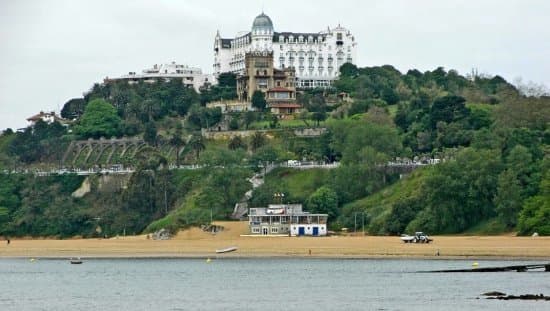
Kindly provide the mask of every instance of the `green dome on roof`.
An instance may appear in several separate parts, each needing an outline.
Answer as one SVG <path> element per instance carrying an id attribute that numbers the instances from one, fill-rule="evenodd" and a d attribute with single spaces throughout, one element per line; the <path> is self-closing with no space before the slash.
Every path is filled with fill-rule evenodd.
<path id="1" fill-rule="evenodd" d="M 257 29 L 262 30 L 269 30 L 273 31 L 273 24 L 269 16 L 265 15 L 263 12 L 255 18 L 253 22 L 252 29 L 253 31 Z"/>

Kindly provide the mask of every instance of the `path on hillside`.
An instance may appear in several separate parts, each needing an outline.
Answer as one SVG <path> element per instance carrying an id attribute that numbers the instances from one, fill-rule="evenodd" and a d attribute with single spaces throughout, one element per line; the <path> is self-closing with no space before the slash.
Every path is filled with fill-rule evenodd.
<path id="1" fill-rule="evenodd" d="M 275 168 L 279 166 L 273 164 L 267 166 L 266 169 L 261 171 L 261 173 L 254 174 L 251 178 L 247 179 L 251 184 L 252 188 L 246 192 L 241 201 L 235 204 L 234 210 L 230 218 L 237 219 L 242 219 L 248 211 L 248 201 L 252 198 L 252 194 L 255 189 L 260 186 L 264 184 L 264 178 L 267 173 L 271 172 Z"/>

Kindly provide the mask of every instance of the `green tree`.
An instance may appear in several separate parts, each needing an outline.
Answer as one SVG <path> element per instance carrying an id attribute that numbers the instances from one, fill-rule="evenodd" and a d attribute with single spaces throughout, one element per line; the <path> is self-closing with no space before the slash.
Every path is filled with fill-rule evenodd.
<path id="1" fill-rule="evenodd" d="M 465 99 L 461 97 L 457 96 L 443 96 L 445 97 L 438 98 L 433 104 L 430 111 L 431 121 L 432 128 L 436 128 L 437 123 L 441 121 L 448 123 L 454 122 L 463 119 L 469 115 L 469 111 L 465 105 Z"/>
<path id="2" fill-rule="evenodd" d="M 15 137 L 9 140 L 8 151 L 12 156 L 17 156 L 23 163 L 30 163 L 38 161 L 51 162 L 56 162 L 60 160 L 67 145 L 67 140 L 63 137 L 66 133 L 66 128 L 56 121 L 50 124 L 40 120 L 32 126 L 28 127 L 22 132 L 15 133 Z"/>
<path id="3" fill-rule="evenodd" d="M 174 133 L 170 139 L 170 144 L 175 148 L 176 160 L 176 165 L 179 166 L 180 164 L 180 155 L 182 147 L 186 144 L 183 138 L 183 130 L 180 122 L 178 124 Z"/>
<path id="4" fill-rule="evenodd" d="M 85 107 L 86 103 L 84 99 L 82 98 L 73 98 L 66 102 L 63 107 L 61 111 L 61 117 L 62 117 L 66 119 L 76 119 L 80 117 L 84 112 Z"/>
<path id="5" fill-rule="evenodd" d="M 272 146 L 266 145 L 256 150 L 255 154 L 251 157 L 251 162 L 255 164 L 257 168 L 262 167 L 264 168 L 264 174 L 267 173 L 267 166 L 278 160 L 278 156 L 277 152 Z"/>
<path id="6" fill-rule="evenodd" d="M 258 90 L 255 90 L 253 94 L 251 100 L 252 104 L 252 108 L 253 107 L 261 111 L 265 110 L 266 106 L 266 102 L 264 93 L 262 91 Z"/>
<path id="7" fill-rule="evenodd" d="M 222 115 L 220 107 L 214 108 L 209 108 L 203 107 L 193 106 L 190 110 L 188 118 L 188 121 L 192 127 L 197 129 L 204 128 L 209 128 L 213 126 L 218 123 L 221 119 Z"/>
<path id="8" fill-rule="evenodd" d="M 222 87 L 236 88 L 236 76 L 234 73 L 228 72 L 223 72 L 225 73 L 220 73 L 220 75 L 218 77 L 218 84 L 221 88 Z"/>
<path id="9" fill-rule="evenodd" d="M 196 135 L 192 137 L 189 143 L 190 148 L 194 151 L 196 155 L 196 159 L 199 160 L 200 158 L 200 153 L 204 150 L 206 149 L 205 143 L 204 142 L 202 136 L 198 135 Z"/>
<path id="10" fill-rule="evenodd" d="M 513 228 L 517 224 L 518 214 L 520 212 L 522 203 L 521 194 L 521 188 L 515 173 L 509 169 L 504 171 L 499 175 L 497 192 L 494 201 L 495 205 L 495 209 L 500 220 L 509 228 Z"/>
<path id="11" fill-rule="evenodd" d="M 535 232 L 541 235 L 550 235 L 550 170 L 548 170 L 545 175 L 540 184 L 540 190 L 539 194 L 526 200 L 519 217 L 518 228 L 521 235 L 529 235 Z"/>
<path id="12" fill-rule="evenodd" d="M 257 131 L 251 136 L 250 146 L 253 152 L 254 151 L 255 151 L 261 147 L 266 143 L 266 138 L 264 134 L 261 132 Z"/>
<path id="13" fill-rule="evenodd" d="M 244 121 L 245 129 L 248 130 L 250 124 L 254 122 L 256 120 L 256 116 L 255 112 L 251 111 L 246 111 L 244 114 Z"/>
<path id="14" fill-rule="evenodd" d="M 351 63 L 345 63 L 339 69 L 341 77 L 352 77 L 352 78 L 359 74 L 359 70 L 358 70 L 357 66 Z"/>
<path id="15" fill-rule="evenodd" d="M 275 114 L 271 114 L 270 117 L 269 122 L 270 120 L 270 128 L 275 128 L 277 127 L 279 123 L 279 119 L 277 115 Z"/>
<path id="16" fill-rule="evenodd" d="M 78 134 L 85 138 L 90 138 L 111 137 L 120 135 L 120 128 L 121 120 L 113 106 L 104 100 L 100 99 L 95 99 L 87 104 L 85 111 L 75 129 Z"/>
<path id="17" fill-rule="evenodd" d="M 232 130 L 238 130 L 239 127 L 239 123 L 237 118 L 236 117 L 232 117 L 229 123 L 229 129 Z"/>
<path id="18" fill-rule="evenodd" d="M 518 144 L 512 148 L 505 160 L 507 166 L 515 175 L 521 189 L 522 198 L 524 198 L 535 195 L 537 191 L 541 176 L 540 175 L 540 170 L 536 162 L 535 162 L 528 148 Z"/>
<path id="19" fill-rule="evenodd" d="M 319 126 L 320 122 L 326 120 L 327 116 L 325 111 L 319 111 L 317 112 L 313 112 L 311 117 L 313 121 L 315 121 L 317 126 Z"/>
<path id="20" fill-rule="evenodd" d="M 335 220 L 339 213 L 338 206 L 338 197 L 335 191 L 330 188 L 326 186 L 322 186 L 316 190 L 313 194 L 311 194 L 307 200 L 305 205 L 308 211 L 315 213 L 323 213 L 328 214 L 330 220 Z"/>
<path id="21" fill-rule="evenodd" d="M 242 149 L 246 149 L 246 144 L 242 138 L 241 136 L 237 135 L 233 137 L 230 140 L 228 144 L 228 148 L 231 150 Z"/>
<path id="22" fill-rule="evenodd" d="M 145 129 L 143 137 L 144 141 L 151 146 L 157 146 L 158 141 L 157 134 L 157 129 L 155 123 L 156 122 L 150 121 L 145 124 Z"/>
<path id="23" fill-rule="evenodd" d="M 477 150 L 466 148 L 458 153 L 455 160 L 435 166 L 428 176 L 425 185 L 422 189 L 423 204 L 426 208 L 423 214 L 426 218 L 422 221 L 416 222 L 424 225 L 426 231 L 452 233 L 460 232 L 482 221 L 495 216 L 494 199 L 497 192 L 498 176 L 502 170 L 502 163 L 498 152 L 493 150 Z"/>

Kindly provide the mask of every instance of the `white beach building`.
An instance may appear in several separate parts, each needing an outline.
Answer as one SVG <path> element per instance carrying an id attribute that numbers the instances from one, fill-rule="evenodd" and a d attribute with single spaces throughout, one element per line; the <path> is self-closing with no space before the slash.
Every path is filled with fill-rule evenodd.
<path id="1" fill-rule="evenodd" d="M 248 214 L 249 220 L 250 234 L 255 235 L 281 235 L 304 236 L 327 236 L 327 224 L 328 214 L 314 214 L 307 212 L 303 212 L 301 204 L 271 204 L 265 207 L 250 208 Z"/>

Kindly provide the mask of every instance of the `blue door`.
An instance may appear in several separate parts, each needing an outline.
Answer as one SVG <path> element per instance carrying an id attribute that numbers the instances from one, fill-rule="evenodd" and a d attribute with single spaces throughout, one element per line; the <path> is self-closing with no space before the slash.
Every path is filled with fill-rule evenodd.
<path id="1" fill-rule="evenodd" d="M 318 236 L 319 234 L 319 228 L 317 227 L 313 227 L 313 236 Z"/>
<path id="2" fill-rule="evenodd" d="M 301 235 L 305 235 L 305 227 L 299 227 L 298 233 L 299 237 Z"/>

